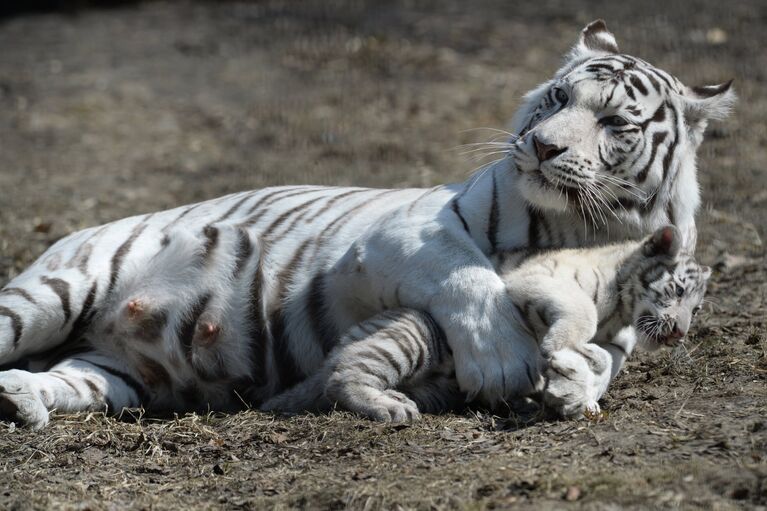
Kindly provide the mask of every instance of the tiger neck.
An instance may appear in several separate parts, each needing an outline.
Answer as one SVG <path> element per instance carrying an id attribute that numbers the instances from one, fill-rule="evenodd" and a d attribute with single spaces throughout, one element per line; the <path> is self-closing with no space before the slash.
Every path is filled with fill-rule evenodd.
<path id="1" fill-rule="evenodd" d="M 605 225 L 594 225 L 569 209 L 561 212 L 541 209 L 529 204 L 518 189 L 519 173 L 510 158 L 506 158 L 481 170 L 464 183 L 450 203 L 450 207 L 459 217 L 463 226 L 485 254 L 490 255 L 500 252 L 529 248 L 539 248 L 584 247 L 640 237 L 643 233 L 638 228 L 631 228 L 609 219 Z"/>

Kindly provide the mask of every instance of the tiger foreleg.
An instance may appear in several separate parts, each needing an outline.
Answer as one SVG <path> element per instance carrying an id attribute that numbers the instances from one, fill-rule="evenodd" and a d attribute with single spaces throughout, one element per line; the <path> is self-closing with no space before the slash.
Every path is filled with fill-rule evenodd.
<path id="1" fill-rule="evenodd" d="M 116 360 L 96 353 L 87 353 L 63 360 L 45 372 L 34 373 L 20 370 L 12 370 L 0 372 L 0 417 L 24 424 L 36 429 L 44 427 L 49 421 L 49 412 L 71 413 L 85 411 L 101 411 L 111 413 L 119 412 L 125 407 L 135 407 L 142 404 L 145 392 L 143 385 L 131 376 L 123 365 Z"/>

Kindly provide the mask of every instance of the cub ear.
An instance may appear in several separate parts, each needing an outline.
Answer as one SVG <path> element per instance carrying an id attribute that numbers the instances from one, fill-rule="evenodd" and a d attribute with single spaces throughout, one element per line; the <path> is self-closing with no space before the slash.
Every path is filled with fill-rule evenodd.
<path id="1" fill-rule="evenodd" d="M 674 257 L 678 254 L 681 247 L 681 243 L 682 239 L 680 231 L 673 225 L 667 225 L 656 230 L 654 234 L 649 238 L 645 244 L 645 254 L 649 256 L 664 255 Z"/>
<path id="2" fill-rule="evenodd" d="M 597 19 L 586 26 L 582 31 L 579 40 L 573 49 L 570 54 L 570 58 L 585 57 L 595 53 L 608 53 L 612 54 L 619 53 L 618 45 L 614 36 L 607 28 L 603 19 Z"/>
<path id="3" fill-rule="evenodd" d="M 704 281 L 708 281 L 712 273 L 712 271 L 711 267 L 707 266 L 701 266 L 701 271 Z"/>
<path id="4" fill-rule="evenodd" d="M 726 118 L 731 112 L 737 100 L 737 96 L 732 88 L 733 79 L 721 84 L 692 87 L 685 87 L 683 96 L 684 100 L 684 113 L 690 136 L 696 145 L 702 141 L 704 132 L 709 120 L 720 120 Z"/>

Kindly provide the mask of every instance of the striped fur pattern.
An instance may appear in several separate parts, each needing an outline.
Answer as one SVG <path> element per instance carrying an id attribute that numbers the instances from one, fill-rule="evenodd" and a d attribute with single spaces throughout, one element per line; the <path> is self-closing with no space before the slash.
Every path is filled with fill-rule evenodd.
<path id="1" fill-rule="evenodd" d="M 524 336 L 503 282 L 490 260 L 498 252 L 531 248 L 579 247 L 637 237 L 670 220 L 685 233 L 694 233 L 694 212 L 698 204 L 694 155 L 708 115 L 721 116 L 733 97 L 728 87 L 685 88 L 648 64 L 621 71 L 630 57 L 610 53 L 612 46 L 600 44 L 612 37 L 601 22 L 588 26 L 556 77 L 529 95 L 518 116 L 522 121 L 503 158 L 464 182 L 427 189 L 384 190 L 306 186 L 289 186 L 244 192 L 172 210 L 133 217 L 77 232 L 59 241 L 0 291 L 0 366 L 0 411 L 20 422 L 43 427 L 50 411 L 107 410 L 117 412 L 127 405 L 180 411 L 205 408 L 230 409 L 246 403 L 256 406 L 317 372 L 346 329 L 385 310 L 402 307 L 426 311 L 441 328 L 453 353 L 458 384 L 469 395 L 492 401 L 531 390 L 526 374 L 535 363 L 537 347 Z M 608 215 L 589 215 L 583 198 L 590 194 L 582 186 L 561 187 L 550 193 L 531 188 L 537 174 L 548 176 L 567 160 L 584 166 L 584 176 L 603 175 L 621 206 Z M 656 119 L 635 133 L 621 134 L 598 120 L 619 109 L 643 127 L 645 118 Z M 563 102 L 558 107 L 541 107 L 545 97 Z M 636 72 L 645 87 L 627 88 Z M 632 136 L 637 148 L 613 141 Z M 653 145 L 654 133 L 667 132 L 663 141 Z M 644 196 L 635 209 L 626 200 Z M 616 179 L 631 183 L 624 191 Z M 663 118 L 654 114 L 662 103 Z"/>
<path id="2" fill-rule="evenodd" d="M 499 259 L 499 269 L 527 331 L 539 345 L 540 367 L 527 374 L 532 388 L 541 393 L 545 404 L 566 418 L 599 411 L 598 401 L 634 347 L 615 342 L 618 331 L 632 325 L 636 327 L 645 346 L 651 347 L 679 345 L 687 333 L 693 316 L 700 308 L 711 271 L 680 250 L 682 236 L 675 227 L 667 225 L 640 243 L 632 242 L 590 249 L 551 251 L 527 256 L 521 265 L 509 267 L 503 255 Z M 397 422 L 417 419 L 421 412 L 443 412 L 459 408 L 466 400 L 455 379 L 452 354 L 441 330 L 428 314 L 406 309 L 395 309 L 380 314 L 353 327 L 328 357 L 322 369 L 311 378 L 266 402 L 264 409 L 291 412 L 327 409 L 336 405 L 376 420 Z"/>

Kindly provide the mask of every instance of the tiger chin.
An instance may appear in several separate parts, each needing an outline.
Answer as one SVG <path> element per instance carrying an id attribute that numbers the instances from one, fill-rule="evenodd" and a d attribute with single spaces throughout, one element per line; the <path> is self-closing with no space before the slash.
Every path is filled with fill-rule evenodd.
<path id="1" fill-rule="evenodd" d="M 346 331 L 388 310 L 410 309 L 426 312 L 445 339 L 453 357 L 454 383 L 468 397 L 491 403 L 532 390 L 541 349 L 530 339 L 492 260 L 505 253 L 507 266 L 517 266 L 528 251 L 582 247 L 639 239 L 665 224 L 677 226 L 687 251 L 694 249 L 695 213 L 699 205 L 695 155 L 708 121 L 726 116 L 735 97 L 729 83 L 689 88 L 666 72 L 619 51 L 615 38 L 599 20 L 586 27 L 554 76 L 529 93 L 511 124 L 514 132 L 501 159 L 462 182 L 421 189 L 380 189 L 299 185 L 253 190 L 91 227 L 62 238 L 0 290 L 0 415 L 37 427 L 45 426 L 51 409 L 66 413 L 91 410 L 119 413 L 125 407 L 144 407 L 151 411 L 228 410 L 260 406 L 273 397 L 315 377 Z M 633 342 L 633 333 L 615 332 L 615 342 Z M 642 325 L 649 336 L 668 328 L 664 325 Z M 388 403 L 402 396 L 390 393 Z"/>

